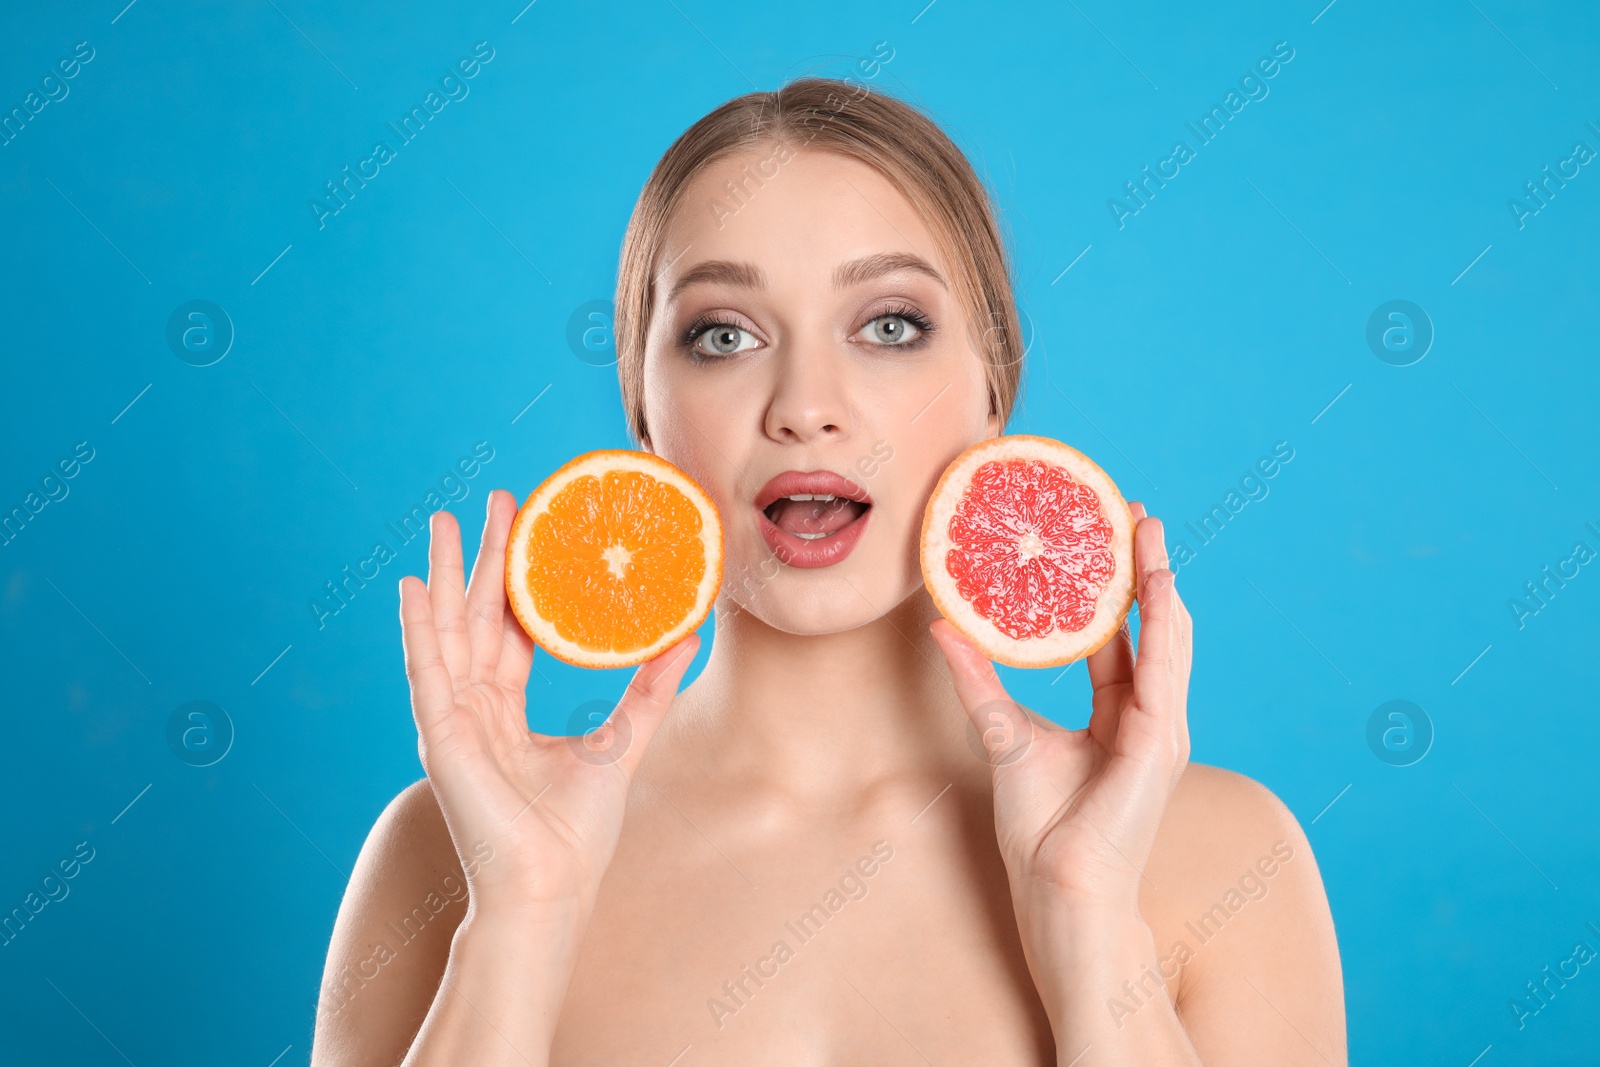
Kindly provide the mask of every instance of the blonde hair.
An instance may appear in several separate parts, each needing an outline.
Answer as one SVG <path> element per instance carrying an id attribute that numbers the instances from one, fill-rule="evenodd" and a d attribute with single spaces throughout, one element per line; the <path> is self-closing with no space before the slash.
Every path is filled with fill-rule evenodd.
<path id="1" fill-rule="evenodd" d="M 751 92 L 724 103 L 689 127 L 661 157 L 640 193 L 622 243 L 615 303 L 617 364 L 622 400 L 631 433 L 641 446 L 648 442 L 643 393 L 645 346 L 656 294 L 655 269 L 671 214 L 688 185 L 707 165 L 738 151 L 774 140 L 792 149 L 832 151 L 871 166 L 897 188 L 927 222 L 955 276 L 952 282 L 972 325 L 974 345 L 985 362 L 990 404 L 1004 428 L 1018 392 L 1024 348 L 1010 278 L 1008 257 L 990 197 L 963 153 L 929 117 L 913 106 L 853 82 L 807 76 L 771 92 Z"/>

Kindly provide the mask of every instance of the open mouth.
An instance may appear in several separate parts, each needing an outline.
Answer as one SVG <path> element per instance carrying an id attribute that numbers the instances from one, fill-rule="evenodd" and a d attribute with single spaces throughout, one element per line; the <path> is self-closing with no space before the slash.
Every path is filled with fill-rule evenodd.
<path id="1" fill-rule="evenodd" d="M 805 568 L 828 566 L 845 558 L 863 533 L 873 505 L 869 494 L 855 482 L 829 471 L 786 472 L 775 477 L 758 493 L 754 503 L 760 514 L 761 533 L 781 563 Z"/>
<path id="2" fill-rule="evenodd" d="M 870 505 L 861 502 L 827 494 L 792 494 L 767 506 L 762 513 L 780 529 L 806 540 L 819 540 L 832 536 L 865 514 Z"/>

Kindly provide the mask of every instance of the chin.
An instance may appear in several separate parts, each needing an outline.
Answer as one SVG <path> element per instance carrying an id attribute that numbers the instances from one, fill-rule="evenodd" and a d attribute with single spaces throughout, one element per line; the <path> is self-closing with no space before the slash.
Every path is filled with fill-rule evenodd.
<path id="1" fill-rule="evenodd" d="M 745 582 L 731 581 L 726 584 L 718 612 L 735 611 L 749 615 L 777 631 L 799 636 L 820 636 L 851 631 L 879 620 L 919 593 L 926 594 L 919 567 L 853 557 L 839 566 L 810 570 L 780 569 L 770 581 Z M 756 567 L 749 567 L 749 574 L 760 574 Z M 770 562 L 765 573 L 773 573 Z"/>

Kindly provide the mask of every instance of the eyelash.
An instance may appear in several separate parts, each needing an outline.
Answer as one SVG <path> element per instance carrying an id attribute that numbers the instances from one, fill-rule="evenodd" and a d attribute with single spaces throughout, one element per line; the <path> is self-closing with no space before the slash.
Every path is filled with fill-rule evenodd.
<path id="1" fill-rule="evenodd" d="M 885 346 L 893 348 L 920 348 L 926 339 L 930 338 L 937 328 L 935 324 L 915 308 L 902 304 L 887 309 L 875 316 L 869 322 L 885 317 L 896 317 L 904 319 L 916 326 L 919 332 L 917 340 L 902 344 Z"/>
<path id="2" fill-rule="evenodd" d="M 690 355 L 699 359 L 709 359 L 714 357 L 708 357 L 696 351 L 693 347 L 695 341 L 704 333 L 717 326 L 728 326 L 738 329 L 743 329 L 736 324 L 718 316 L 709 314 L 698 317 L 686 328 L 679 340 L 679 344 L 689 351 Z"/>
<path id="3" fill-rule="evenodd" d="M 903 319 L 917 328 L 918 336 L 912 341 L 899 344 L 878 344 L 880 348 L 914 350 L 924 347 L 938 327 L 917 309 L 905 304 L 897 304 L 878 313 L 868 320 L 868 324 L 887 317 L 895 317 Z M 725 326 L 744 331 L 743 326 L 715 314 L 705 314 L 691 322 L 680 337 L 679 343 L 696 362 L 709 362 L 730 358 L 726 356 L 710 356 L 698 351 L 694 346 L 699 337 L 713 328 Z"/>

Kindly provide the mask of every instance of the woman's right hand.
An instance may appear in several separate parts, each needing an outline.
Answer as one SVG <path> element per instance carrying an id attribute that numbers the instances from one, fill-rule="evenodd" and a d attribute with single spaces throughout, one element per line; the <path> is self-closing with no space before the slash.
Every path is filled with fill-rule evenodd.
<path id="1" fill-rule="evenodd" d="M 574 951 L 619 838 L 630 783 L 643 755 L 666 714 L 699 643 L 693 634 L 639 668 L 605 725 L 582 739 L 534 733 L 528 729 L 524 705 L 534 646 L 506 602 L 504 574 L 507 540 L 518 505 L 509 491 L 490 492 L 483 535 L 469 586 L 465 586 L 459 524 L 447 510 L 434 513 L 431 521 L 428 583 L 409 575 L 400 580 L 403 641 L 420 757 L 469 882 L 469 918 L 508 918 L 515 924 L 557 925 L 569 953 Z"/>

